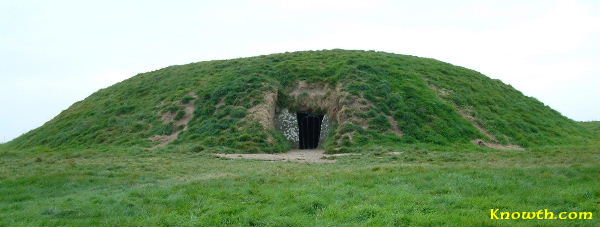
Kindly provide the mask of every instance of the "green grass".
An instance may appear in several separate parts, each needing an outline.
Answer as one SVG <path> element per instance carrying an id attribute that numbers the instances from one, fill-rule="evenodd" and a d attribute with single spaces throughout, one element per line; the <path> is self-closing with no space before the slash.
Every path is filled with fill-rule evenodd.
<path id="1" fill-rule="evenodd" d="M 277 54 L 238 59 L 202 62 L 170 67 L 142 74 L 97 92 L 72 106 L 42 126 L 0 146 L 0 226 L 343 226 L 568 226 L 598 226 L 600 194 L 599 164 L 600 128 L 598 122 L 574 122 L 533 98 L 525 96 L 510 86 L 471 70 L 426 58 L 370 51 L 327 50 Z M 290 102 L 284 91 L 302 80 L 312 83 L 339 84 L 354 99 L 363 99 L 374 105 L 368 112 L 352 112 L 370 125 L 366 129 L 354 124 L 332 125 L 325 148 L 339 152 L 360 152 L 359 156 L 340 157 L 335 164 L 313 164 L 219 159 L 210 154 L 216 152 L 274 153 L 290 150 L 290 145 L 279 131 L 264 129 L 258 122 L 245 120 L 249 109 L 261 103 L 264 91 L 277 91 L 281 105 Z M 509 211 L 589 211 L 594 213 L 594 220 L 490 220 L 489 209 Z M 180 119 L 184 114 L 181 104 L 193 101 L 189 91 L 197 94 L 195 113 L 187 128 L 171 145 L 152 151 L 144 149 L 158 144 L 149 140 L 150 136 L 171 134 L 175 129 L 173 123 L 165 124 L 160 120 L 161 114 L 170 112 Z M 520 144 L 528 149 L 521 151 L 503 151 L 486 149 L 471 144 L 470 140 L 484 136 L 460 114 L 460 110 L 472 116 L 503 144 Z M 405 134 L 402 138 L 391 132 L 387 116 L 392 117 Z M 405 152 L 398 156 L 387 155 L 391 151 Z"/>
<path id="2" fill-rule="evenodd" d="M 484 137 L 471 123 L 459 115 L 458 108 L 477 118 L 477 122 L 484 127 L 503 144 L 517 144 L 525 147 L 587 143 L 598 138 L 589 136 L 585 127 L 565 117 L 533 98 L 525 96 L 510 86 L 471 70 L 432 59 L 373 51 L 325 50 L 276 54 L 239 59 L 210 61 L 174 66 L 141 74 L 95 93 L 84 100 L 76 103 L 46 124 L 6 144 L 9 148 L 26 150 L 103 149 L 107 147 L 148 148 L 158 144 L 147 139 L 153 136 L 168 134 L 173 131 L 173 126 L 160 122 L 161 113 L 169 112 L 182 114 L 179 104 L 191 101 L 190 91 L 198 95 L 194 117 L 189 124 L 189 129 L 182 132 L 174 144 L 196 147 L 222 148 L 223 152 L 285 152 L 291 146 L 278 131 L 266 130 L 255 122 L 244 120 L 250 108 L 262 102 L 262 94 L 266 91 L 277 91 L 283 104 L 287 99 L 284 91 L 302 80 L 312 83 L 343 84 L 342 89 L 350 94 L 350 101 L 362 97 L 375 106 L 367 113 L 355 111 L 355 117 L 364 119 L 371 126 L 366 129 L 350 123 L 331 127 L 337 129 L 325 144 L 328 151 L 347 151 L 360 150 L 373 144 L 386 144 L 390 145 L 427 143 L 440 145 L 467 144 L 474 139 Z M 385 116 L 392 116 L 405 136 L 399 137 L 389 132 L 390 125 Z M 345 141 L 342 132 L 353 133 L 355 140 Z M 432 85 L 445 92 L 436 92 Z M 267 138 L 274 138 L 273 142 L 268 142 Z"/>
<path id="3" fill-rule="evenodd" d="M 600 137 L 600 121 L 589 121 L 585 122 L 578 122 L 578 124 L 586 129 L 593 134 L 596 138 Z"/>
<path id="4" fill-rule="evenodd" d="M 0 152 L 0 225 L 5 226 L 302 226 L 583 226 L 599 226 L 600 181 L 599 150 L 597 143 L 587 145 L 538 147 L 524 151 L 504 151 L 428 145 L 409 145 L 395 149 L 404 153 L 398 156 L 387 155 L 388 147 L 374 146 L 359 156 L 338 157 L 335 164 L 315 164 L 219 159 L 204 152 L 194 153 L 184 146 L 175 146 L 159 151 L 109 149 L 101 152 L 91 149 L 60 151 L 29 151 L 5 150 Z M 545 208 L 555 212 L 568 211 L 593 211 L 593 220 L 490 220 L 489 210 L 493 208 L 509 211 L 535 211 Z"/>

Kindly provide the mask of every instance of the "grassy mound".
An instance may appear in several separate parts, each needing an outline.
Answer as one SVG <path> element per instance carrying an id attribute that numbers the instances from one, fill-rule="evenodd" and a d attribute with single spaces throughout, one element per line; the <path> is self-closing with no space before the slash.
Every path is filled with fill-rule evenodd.
<path id="1" fill-rule="evenodd" d="M 467 144 L 478 138 L 503 144 L 526 146 L 586 143 L 597 140 L 584 125 L 578 124 L 531 97 L 527 97 L 510 86 L 471 70 L 431 59 L 372 51 L 326 50 L 277 54 L 237 59 L 201 62 L 170 67 L 141 74 L 97 92 L 72 106 L 44 125 L 21 136 L 6 144 L 8 148 L 41 150 L 122 147 L 141 149 L 155 146 L 158 142 L 148 139 L 154 136 L 169 135 L 183 127 L 160 119 L 167 115 L 184 116 L 182 104 L 191 101 L 190 91 L 196 94 L 194 115 L 187 127 L 171 145 L 186 147 L 193 151 L 216 150 L 223 152 L 281 152 L 289 149 L 290 145 L 278 131 L 265 128 L 258 122 L 248 117 L 250 109 L 264 102 L 264 92 L 277 92 L 280 105 L 285 105 L 287 98 L 284 91 L 301 81 L 341 87 L 347 99 L 361 100 L 370 104 L 368 109 L 349 111 L 349 117 L 365 122 L 368 127 L 349 121 L 331 127 L 330 135 L 325 143 L 327 151 L 342 152 L 353 151 L 374 145 L 394 147 L 409 144 L 435 144 L 443 146 L 451 144 Z M 402 130 L 403 136 L 392 133 L 389 118 Z"/>
<path id="2" fill-rule="evenodd" d="M 587 129 L 594 137 L 598 138 L 600 135 L 600 122 L 598 121 L 588 121 L 586 122 L 578 122 L 581 126 Z"/>

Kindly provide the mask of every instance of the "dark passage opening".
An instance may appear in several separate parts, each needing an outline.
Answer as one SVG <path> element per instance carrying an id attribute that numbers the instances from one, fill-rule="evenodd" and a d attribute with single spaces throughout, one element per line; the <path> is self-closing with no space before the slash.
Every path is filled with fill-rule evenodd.
<path id="1" fill-rule="evenodd" d="M 313 149 L 317 148 L 319 140 L 321 128 L 321 123 L 324 115 L 320 115 L 311 113 L 305 113 L 297 112 L 297 118 L 299 129 L 299 149 Z"/>

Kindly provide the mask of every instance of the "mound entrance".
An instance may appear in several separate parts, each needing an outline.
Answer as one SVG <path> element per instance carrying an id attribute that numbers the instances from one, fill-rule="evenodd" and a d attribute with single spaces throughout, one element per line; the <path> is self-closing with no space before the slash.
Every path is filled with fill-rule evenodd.
<path id="1" fill-rule="evenodd" d="M 323 118 L 323 115 L 316 114 L 312 113 L 308 113 L 298 112 L 297 117 L 299 133 L 299 143 L 298 145 L 299 149 L 313 149 L 317 148 L 319 144 L 319 140 L 321 132 L 321 126 Z"/>
<path id="2" fill-rule="evenodd" d="M 284 136 L 292 145 L 296 149 L 314 149 L 323 148 L 323 143 L 329 129 L 330 122 L 329 117 L 325 114 L 304 111 L 292 112 L 286 108 L 282 108 L 276 113 L 275 122 L 276 129 L 280 131 Z"/>
<path id="3" fill-rule="evenodd" d="M 281 132 L 284 136 L 292 145 L 294 149 L 318 149 L 323 148 L 323 145 L 332 123 L 339 123 L 338 116 L 341 105 L 340 101 L 339 88 L 335 88 L 322 84 L 311 84 L 301 81 L 294 86 L 287 89 L 279 90 L 278 99 L 271 107 L 274 114 L 273 118 L 275 129 Z"/>
<path id="4" fill-rule="evenodd" d="M 369 128 L 368 121 L 361 117 L 359 113 L 365 113 L 374 108 L 373 104 L 365 99 L 362 94 L 358 95 L 352 95 L 343 89 L 344 86 L 340 83 L 334 85 L 321 83 L 308 83 L 304 81 L 300 81 L 291 86 L 264 92 L 264 102 L 251 108 L 249 118 L 258 121 L 266 129 L 280 131 L 290 143 L 293 149 L 324 149 L 324 143 L 330 134 L 334 136 L 334 144 L 341 144 L 347 139 L 346 143 L 352 143 L 356 134 L 353 130 L 339 131 L 343 126 L 359 127 L 365 130 Z M 395 120 L 389 115 L 382 121 L 388 121 L 391 126 L 388 131 L 402 137 L 403 134 Z M 274 141 L 269 136 L 268 141 Z"/>

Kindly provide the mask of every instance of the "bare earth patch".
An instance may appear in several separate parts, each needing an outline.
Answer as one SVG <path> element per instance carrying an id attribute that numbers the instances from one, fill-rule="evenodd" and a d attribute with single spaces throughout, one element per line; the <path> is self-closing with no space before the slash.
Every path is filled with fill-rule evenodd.
<path id="1" fill-rule="evenodd" d="M 354 155 L 360 155 L 356 153 L 332 154 L 324 154 L 324 150 L 320 149 L 316 149 L 314 150 L 292 150 L 288 152 L 284 153 L 270 154 L 215 154 L 216 156 L 224 158 L 235 159 L 254 159 L 270 161 L 288 161 L 308 163 L 332 163 L 336 162 L 335 157 Z"/>
<path id="2" fill-rule="evenodd" d="M 478 145 L 482 147 L 493 148 L 491 149 L 510 150 L 523 150 L 525 149 L 517 145 L 504 145 L 496 143 L 488 142 L 486 142 L 480 139 L 477 139 L 472 141 L 473 144 Z"/>
<path id="3" fill-rule="evenodd" d="M 471 122 L 471 123 L 478 131 L 492 141 L 487 142 L 482 139 L 476 139 L 470 142 L 476 145 L 480 146 L 494 149 L 507 150 L 523 150 L 525 149 L 517 145 L 510 145 L 512 144 L 506 145 L 500 144 L 495 136 L 488 132 L 487 129 L 478 123 L 476 118 L 469 113 L 468 108 L 458 106 L 451 102 L 445 101 L 448 103 L 455 106 L 459 114 L 465 119 Z M 451 92 L 444 89 L 439 88 L 433 84 L 429 84 L 430 88 L 437 92 L 443 100 Z"/>
<path id="4" fill-rule="evenodd" d="M 188 124 L 192 118 L 195 108 L 195 100 L 199 98 L 193 91 L 187 94 L 194 98 L 194 99 L 185 104 L 180 104 L 180 106 L 184 108 L 185 114 L 180 120 L 175 121 L 175 113 L 171 113 L 167 112 L 161 118 L 165 124 L 174 121 L 174 126 L 178 128 L 170 135 L 156 135 L 148 139 L 155 142 L 161 142 L 150 149 L 151 150 L 158 148 L 163 147 L 175 140 L 182 131 L 187 130 Z M 180 129 L 179 126 L 184 126 Z"/>

